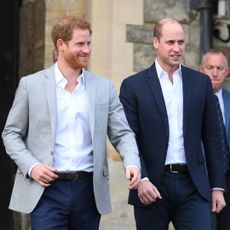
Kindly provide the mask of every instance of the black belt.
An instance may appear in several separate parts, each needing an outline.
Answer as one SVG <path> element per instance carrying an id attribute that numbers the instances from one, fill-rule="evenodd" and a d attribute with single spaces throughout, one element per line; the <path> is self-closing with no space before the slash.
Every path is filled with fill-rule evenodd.
<path id="1" fill-rule="evenodd" d="M 167 172 L 176 173 L 182 173 L 187 174 L 188 172 L 188 168 L 186 164 L 169 164 L 164 166 L 164 170 Z"/>
<path id="2" fill-rule="evenodd" d="M 56 172 L 56 175 L 58 175 L 58 178 L 55 180 L 77 180 L 81 178 L 87 177 L 91 177 L 93 174 L 92 172 L 78 171 L 66 171 L 68 172 L 63 171 L 60 171 Z"/>

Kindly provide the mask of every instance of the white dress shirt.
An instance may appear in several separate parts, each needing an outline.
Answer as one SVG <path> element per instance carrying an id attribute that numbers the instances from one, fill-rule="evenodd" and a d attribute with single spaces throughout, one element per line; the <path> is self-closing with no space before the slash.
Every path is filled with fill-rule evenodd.
<path id="1" fill-rule="evenodd" d="M 55 63 L 56 90 L 57 108 L 57 114 L 56 133 L 54 153 L 53 163 L 53 167 L 60 171 L 86 171 L 90 172 L 93 171 L 93 150 L 90 130 L 89 119 L 89 113 L 87 96 L 85 87 L 84 70 L 82 70 L 82 74 L 78 78 L 78 82 L 77 86 L 72 93 L 64 89 L 67 83 L 67 79 L 63 75 Z"/>
<path id="2" fill-rule="evenodd" d="M 169 80 L 168 75 L 161 67 L 156 58 L 155 64 L 157 73 L 160 83 L 164 99 L 168 117 L 169 125 L 169 140 L 167 153 L 166 157 L 165 164 L 173 164 L 178 163 L 185 164 L 186 160 L 184 147 L 183 126 L 183 93 L 182 80 L 181 65 L 173 74 L 173 83 Z"/>

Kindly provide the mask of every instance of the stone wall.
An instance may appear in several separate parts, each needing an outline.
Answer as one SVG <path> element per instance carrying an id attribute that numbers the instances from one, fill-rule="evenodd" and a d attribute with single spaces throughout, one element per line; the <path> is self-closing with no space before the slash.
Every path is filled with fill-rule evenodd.
<path id="1" fill-rule="evenodd" d="M 127 25 L 127 41 L 134 43 L 134 70 L 139 71 L 148 66 L 152 64 L 155 58 L 154 50 L 152 45 L 153 29 L 155 22 L 164 17 L 173 17 L 180 21 L 184 27 L 186 31 L 186 42 L 187 48 L 184 60 L 184 64 L 189 66 L 193 68 L 197 68 L 199 57 L 199 26 L 197 18 L 197 13 L 191 10 L 190 9 L 190 2 L 182 0 L 171 0 L 167 1 L 155 0 L 144 0 L 144 25 L 134 26 Z"/>
<path id="2" fill-rule="evenodd" d="M 53 61 L 52 57 L 53 45 L 50 36 L 50 30 L 55 21 L 68 14 L 83 16 L 91 22 L 93 30 L 92 42 L 93 48 L 91 58 L 90 69 L 95 72 L 113 80 L 118 90 L 122 80 L 126 76 L 149 66 L 153 61 L 155 56 L 152 44 L 153 27 L 156 21 L 163 17 L 175 17 L 182 23 L 186 31 L 186 52 L 184 60 L 184 64 L 197 70 L 199 65 L 200 36 L 200 29 L 199 12 L 190 9 L 190 1 L 178 0 L 170 0 L 166 1 L 158 0 L 93 0 L 24 0 L 22 6 L 20 14 L 20 44 L 19 75 L 21 76 L 45 67 L 51 65 Z M 220 28 L 221 35 L 224 39 L 228 37 L 227 24 L 230 20 L 229 19 L 219 20 L 214 19 L 214 27 Z M 230 44 L 221 41 L 213 36 L 214 46 L 224 50 L 230 58 Z"/>
<path id="3" fill-rule="evenodd" d="M 53 53 L 54 47 L 53 43 L 51 39 L 51 31 L 52 27 L 55 23 L 55 22 L 59 20 L 66 15 L 74 15 L 87 18 L 86 17 L 87 11 L 87 0 L 45 0 L 46 7 L 45 14 L 45 23 L 44 21 L 45 28 L 45 32 L 44 37 L 45 41 L 44 54 L 43 61 L 44 59 L 44 67 L 49 67 L 53 62 Z"/>
<path id="4" fill-rule="evenodd" d="M 186 50 L 183 62 L 183 64 L 187 66 L 198 70 L 200 62 L 199 58 L 200 48 L 200 16 L 199 12 L 191 9 L 190 5 L 190 1 L 178 0 L 170 0 L 166 1 L 158 0 L 144 0 L 144 16 L 143 14 L 144 21 L 143 25 L 126 25 L 126 38 L 128 42 L 133 43 L 133 54 L 134 52 L 133 63 L 134 63 L 133 68 L 135 72 L 139 71 L 147 67 L 152 64 L 155 58 L 155 53 L 152 45 L 153 29 L 155 22 L 164 17 L 173 17 L 180 21 L 185 29 L 186 33 Z M 220 19 L 215 17 L 215 21 L 213 18 L 213 26 L 214 28 L 218 27 L 221 32 L 221 36 L 226 39 L 229 35 L 227 29 L 227 24 L 230 24 L 230 18 Z M 213 46 L 220 49 L 224 51 L 229 60 L 230 54 L 230 42 L 225 42 L 221 41 L 214 36 L 213 37 Z M 230 89 L 229 84 L 229 79 L 227 79 L 225 83 L 226 88 Z"/>

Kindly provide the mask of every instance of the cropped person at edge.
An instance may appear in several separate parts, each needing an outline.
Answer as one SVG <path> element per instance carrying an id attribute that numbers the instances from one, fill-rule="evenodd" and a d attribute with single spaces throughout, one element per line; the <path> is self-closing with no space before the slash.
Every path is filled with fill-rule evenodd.
<path id="1" fill-rule="evenodd" d="M 211 81 L 214 94 L 217 96 L 220 105 L 221 115 L 223 116 L 223 120 L 225 128 L 226 147 L 225 152 L 224 158 L 225 164 L 224 164 L 226 188 L 224 194 L 226 205 L 220 212 L 212 216 L 214 220 L 213 223 L 213 229 L 222 230 L 229 230 L 230 224 L 230 170 L 229 172 L 230 166 L 230 154 L 229 150 L 230 142 L 230 92 L 222 87 L 225 79 L 228 75 L 230 70 L 229 71 L 229 66 L 227 58 L 223 52 L 219 50 L 215 49 L 210 49 L 205 52 L 202 57 L 202 63 L 201 61 L 200 71 L 208 75 Z"/>

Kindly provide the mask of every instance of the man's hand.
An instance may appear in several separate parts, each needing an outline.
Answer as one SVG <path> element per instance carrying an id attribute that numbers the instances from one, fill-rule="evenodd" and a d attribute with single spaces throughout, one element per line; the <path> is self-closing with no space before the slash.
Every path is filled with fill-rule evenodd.
<path id="1" fill-rule="evenodd" d="M 128 189 L 129 188 L 130 189 L 136 189 L 140 180 L 141 176 L 140 171 L 137 167 L 128 166 L 126 169 L 126 179 L 131 181 L 130 182 Z"/>
<path id="2" fill-rule="evenodd" d="M 44 187 L 47 187 L 51 185 L 51 182 L 55 180 L 55 179 L 59 177 L 55 174 L 56 171 L 57 170 L 47 165 L 43 164 L 37 164 L 32 168 L 31 175 L 32 179 L 34 180 Z"/>
<path id="3" fill-rule="evenodd" d="M 225 200 L 223 195 L 223 191 L 217 190 L 213 190 L 212 193 L 212 210 L 210 211 L 214 212 L 219 213 L 225 206 L 226 205 Z"/>
<path id="4" fill-rule="evenodd" d="M 143 204 L 147 205 L 151 204 L 151 203 L 156 201 L 156 199 L 162 199 L 162 198 L 159 191 L 158 190 L 149 180 L 142 180 L 144 181 L 140 181 L 138 187 L 138 195 L 140 200 Z"/>

